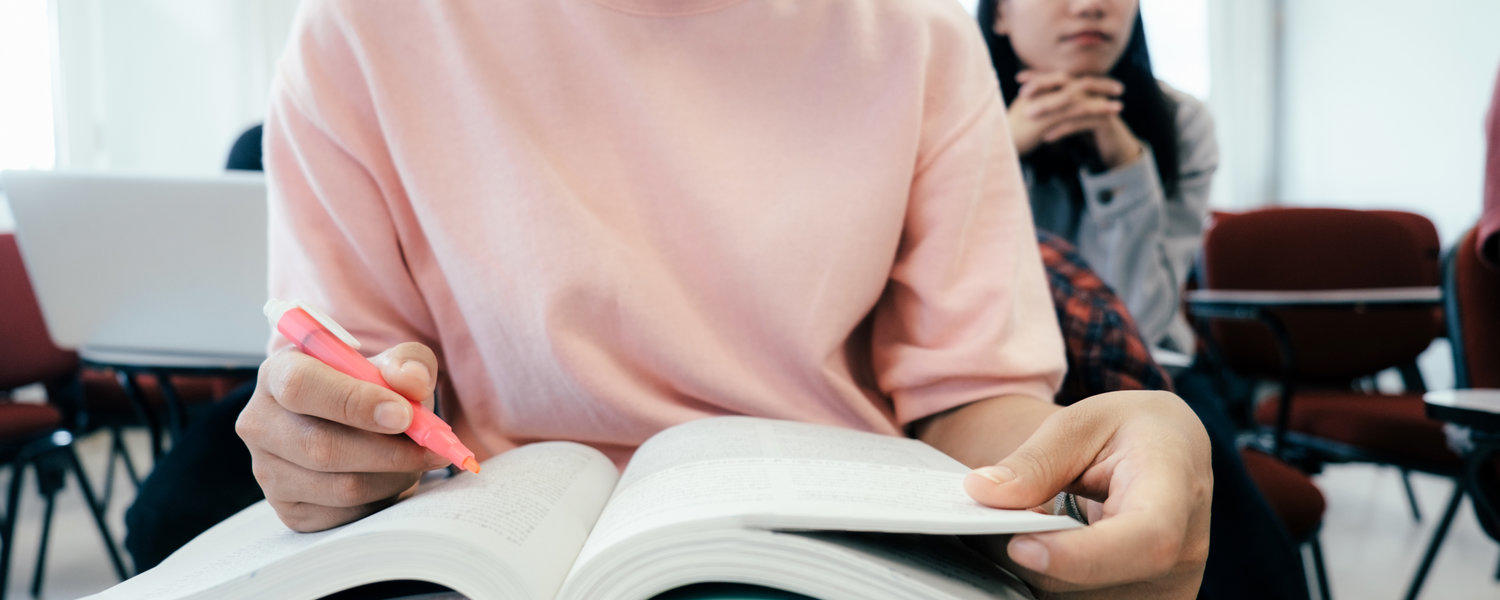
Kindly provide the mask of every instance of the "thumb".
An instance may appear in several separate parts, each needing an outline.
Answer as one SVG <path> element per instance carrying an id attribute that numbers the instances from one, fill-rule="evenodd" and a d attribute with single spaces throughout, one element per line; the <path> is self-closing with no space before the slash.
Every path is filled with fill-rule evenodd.
<path id="1" fill-rule="evenodd" d="M 406 342 L 392 347 L 372 358 L 372 362 L 380 368 L 382 377 L 397 392 L 408 399 L 421 403 L 429 409 L 433 408 L 433 392 L 437 380 L 438 362 L 435 353 L 428 346 L 415 342 Z"/>
<path id="2" fill-rule="evenodd" d="M 1017 449 L 993 466 L 982 467 L 969 473 L 964 482 L 965 491 L 976 501 L 987 506 L 1008 509 L 1028 509 L 1045 503 L 1067 488 L 1090 467 L 1100 450 L 1097 436 L 1099 428 L 1093 426 L 1069 411 L 1060 411 L 1050 417 Z"/>

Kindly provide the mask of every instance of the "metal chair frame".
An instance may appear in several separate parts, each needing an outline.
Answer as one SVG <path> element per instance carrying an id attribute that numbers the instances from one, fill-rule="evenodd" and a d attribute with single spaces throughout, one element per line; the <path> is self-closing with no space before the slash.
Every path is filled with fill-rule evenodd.
<path id="1" fill-rule="evenodd" d="M 105 520 L 105 506 L 100 504 L 73 447 L 73 435 L 65 429 L 56 429 L 47 434 L 22 442 L 0 447 L 0 453 L 11 472 L 7 489 L 3 520 L 0 520 L 0 600 L 6 595 L 11 559 L 15 544 L 15 532 L 22 485 L 28 466 L 35 472 L 45 504 L 35 567 L 30 589 L 32 597 L 39 597 L 43 586 L 48 545 L 56 496 L 63 486 L 67 472 L 73 474 L 103 543 L 116 575 L 122 580 L 128 576 L 127 570 Z"/>
<path id="2" fill-rule="evenodd" d="M 1464 455 L 1464 466 L 1456 482 L 1452 493 L 1405 596 L 1409 600 L 1415 600 L 1419 593 L 1465 495 L 1469 496 L 1479 517 L 1493 523 L 1500 523 L 1500 498 L 1491 497 L 1476 484 L 1483 468 L 1500 454 L 1500 429 L 1491 431 L 1470 429 L 1470 440 L 1475 447 Z M 1464 336 L 1458 290 L 1457 256 L 1471 240 L 1466 236 L 1445 255 L 1442 266 L 1445 316 L 1455 369 L 1455 387 L 1459 389 L 1470 388 L 1472 384 L 1467 355 L 1464 349 Z M 1497 566 L 1496 578 L 1500 580 L 1500 566 Z"/>

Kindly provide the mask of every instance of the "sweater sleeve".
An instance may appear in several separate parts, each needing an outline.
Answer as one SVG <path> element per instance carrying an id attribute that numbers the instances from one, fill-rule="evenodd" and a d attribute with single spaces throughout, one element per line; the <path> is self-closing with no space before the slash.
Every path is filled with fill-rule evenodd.
<path id="1" fill-rule="evenodd" d="M 1018 161 L 1004 121 L 1004 108 L 980 37 L 974 35 L 958 38 L 967 41 L 957 59 L 943 62 L 957 67 L 927 94 L 933 104 L 924 118 L 921 148 L 909 196 L 903 234 L 886 290 L 873 312 L 872 361 L 880 389 L 890 397 L 901 425 L 974 401 L 1013 393 L 1050 400 L 1059 388 L 1065 367 L 1061 337 L 1048 292 Z"/>
<path id="2" fill-rule="evenodd" d="M 339 35 L 340 16 L 324 2 L 307 2 L 302 8 L 291 42 L 279 66 L 264 131 L 268 192 L 268 267 L 270 296 L 305 301 L 323 310 L 363 342 L 362 351 L 369 355 L 401 342 L 418 341 L 435 347 L 435 325 L 403 258 L 401 244 L 389 212 L 389 203 L 405 198 L 382 144 L 360 66 L 346 40 Z M 274 334 L 267 346 L 274 352 L 290 344 Z"/>
<path id="3" fill-rule="evenodd" d="M 1177 94 L 1178 112 L 1176 123 L 1179 139 L 1179 176 L 1177 193 L 1169 197 L 1165 192 L 1150 148 L 1136 160 L 1103 173 L 1080 172 L 1085 205 L 1077 236 L 1079 252 L 1105 282 L 1115 289 L 1137 322 L 1143 338 L 1154 347 L 1169 339 L 1170 327 L 1179 310 L 1180 294 L 1201 243 L 1212 177 L 1219 159 L 1211 118 L 1205 107 L 1194 99 Z"/>

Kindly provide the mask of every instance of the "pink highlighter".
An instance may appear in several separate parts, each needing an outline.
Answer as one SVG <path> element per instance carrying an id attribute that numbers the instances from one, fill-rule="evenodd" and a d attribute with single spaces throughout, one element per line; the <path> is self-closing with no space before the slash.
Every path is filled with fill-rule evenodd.
<path id="1" fill-rule="evenodd" d="M 265 304 L 263 311 L 275 329 L 292 342 L 304 353 L 317 359 L 344 374 L 393 390 L 382 377 L 380 370 L 358 351 L 360 344 L 355 338 L 326 315 L 304 303 L 272 299 Z M 409 399 L 413 409 L 413 419 L 404 433 L 418 444 L 435 452 L 461 468 L 476 473 L 481 469 L 473 452 L 465 447 L 447 424 L 420 403 Z"/>

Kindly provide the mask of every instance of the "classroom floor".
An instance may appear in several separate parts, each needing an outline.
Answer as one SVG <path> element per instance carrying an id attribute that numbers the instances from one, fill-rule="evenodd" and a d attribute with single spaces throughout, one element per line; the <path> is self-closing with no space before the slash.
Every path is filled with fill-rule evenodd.
<path id="1" fill-rule="evenodd" d="M 1346 599 L 1401 598 L 1452 486 L 1441 478 L 1415 475 L 1413 481 L 1424 515 L 1423 523 L 1413 523 L 1395 470 L 1358 465 L 1332 467 L 1317 478 L 1329 505 L 1322 536 L 1334 598 Z M 109 564 L 75 486 L 70 486 L 59 496 L 48 559 L 44 599 L 70 599 L 98 591 L 115 582 Z M 1494 578 L 1500 547 L 1483 535 L 1467 503 L 1460 513 L 1431 573 L 1422 598 L 1451 600 L 1500 598 L 1500 584 Z M 29 478 L 23 494 L 8 598 L 26 598 L 34 565 L 42 505 Z M 103 435 L 80 441 L 80 455 L 96 482 L 101 474 L 107 440 Z M 110 508 L 111 525 L 119 537 L 126 500 L 118 493 Z M 135 434 L 128 439 L 137 456 L 146 456 L 145 435 Z M 122 474 L 116 483 L 123 492 L 129 485 Z"/>

